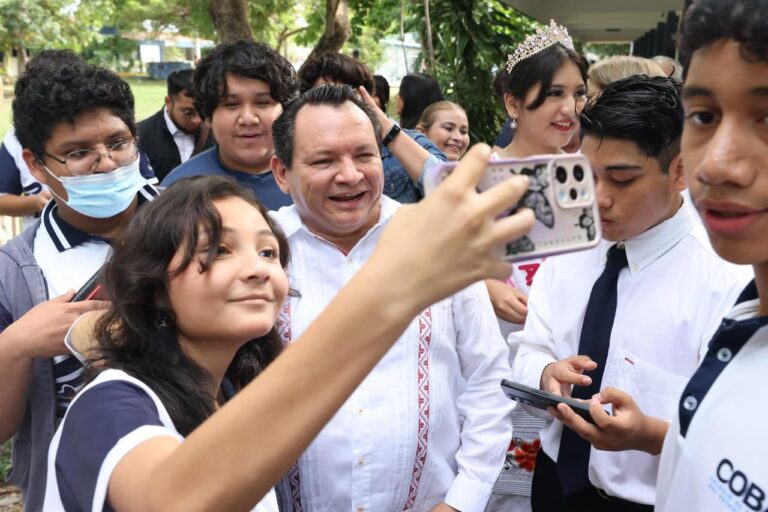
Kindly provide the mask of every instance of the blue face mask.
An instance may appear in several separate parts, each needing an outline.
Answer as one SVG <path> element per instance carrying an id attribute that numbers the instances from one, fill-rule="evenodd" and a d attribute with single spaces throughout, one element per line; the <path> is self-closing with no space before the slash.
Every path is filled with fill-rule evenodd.
<path id="1" fill-rule="evenodd" d="M 85 216 L 93 218 L 108 218 L 118 215 L 127 209 L 136 196 L 137 192 L 146 184 L 146 180 L 140 173 L 140 160 L 138 156 L 132 164 L 117 168 L 109 173 L 97 173 L 85 176 L 57 176 L 44 165 L 45 170 L 54 178 L 60 182 L 66 191 L 68 199 L 66 201 L 51 191 L 57 198 L 73 210 Z"/>

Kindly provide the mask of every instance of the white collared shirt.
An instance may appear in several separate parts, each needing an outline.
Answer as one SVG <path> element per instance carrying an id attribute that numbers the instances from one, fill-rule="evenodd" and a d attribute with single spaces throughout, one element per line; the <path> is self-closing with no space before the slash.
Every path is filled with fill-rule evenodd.
<path id="1" fill-rule="evenodd" d="M 766 466 L 768 447 L 765 441 L 767 414 L 765 404 L 764 376 L 768 367 L 768 327 L 763 316 L 762 324 L 744 344 L 724 343 L 714 344 L 706 362 L 696 373 L 689 386 L 700 379 L 696 386 L 705 395 L 692 404 L 686 401 L 688 388 L 680 399 L 681 406 L 687 408 L 692 417 L 683 436 L 680 414 L 674 414 L 674 420 L 667 433 L 661 454 L 656 510 L 663 512 L 686 510 L 706 512 L 761 511 L 768 509 L 768 473 Z M 736 305 L 727 316 L 731 320 L 757 322 L 760 300 L 755 298 Z M 721 364 L 711 360 L 714 354 Z"/>
<path id="2" fill-rule="evenodd" d="M 721 317 L 734 303 L 747 280 L 711 250 L 702 226 L 692 219 L 688 208 L 682 207 L 673 217 L 625 243 L 629 266 L 620 272 L 617 287 L 618 298 L 606 366 L 601 387 L 613 386 L 629 393 L 646 414 L 671 420 L 675 413 L 681 391 L 696 368 Z M 529 312 L 524 330 L 510 335 L 509 342 L 519 349 L 513 364 L 513 377 L 518 381 L 538 389 L 542 372 L 547 364 L 578 354 L 580 333 L 592 287 L 604 268 L 608 249 L 613 242 L 602 241 L 596 248 L 582 252 L 548 258 L 537 274 L 529 299 Z M 610 452 L 593 449 L 590 456 L 589 475 L 591 483 L 611 495 L 635 502 L 654 504 L 658 458 L 638 451 Z M 563 424 L 553 420 L 541 432 L 542 447 L 547 455 L 556 461 Z"/>
<path id="3" fill-rule="evenodd" d="M 507 347 L 502 340 L 484 283 L 478 283 L 430 307 L 409 325 L 405 332 L 363 382 L 300 458 L 298 471 L 290 472 L 284 484 L 300 497 L 302 510 L 315 512 L 360 511 L 376 512 L 408 510 L 425 511 L 443 501 L 464 512 L 484 511 L 512 434 L 509 414 L 513 404 L 504 396 L 499 383 L 509 372 Z M 346 255 L 338 248 L 306 230 L 294 206 L 284 207 L 273 214 L 287 235 L 291 251 L 290 283 L 302 296 L 290 299 L 289 337 L 296 340 L 371 255 L 385 225 L 400 204 L 382 196 L 381 220 Z M 292 502 L 280 510 L 300 510 Z"/>
<path id="4" fill-rule="evenodd" d="M 168 130 L 171 134 L 178 149 L 180 157 L 182 163 L 186 162 L 191 156 L 194 150 L 195 144 L 195 138 L 194 134 L 188 134 L 179 129 L 170 117 L 166 106 L 163 110 L 164 117 Z"/>

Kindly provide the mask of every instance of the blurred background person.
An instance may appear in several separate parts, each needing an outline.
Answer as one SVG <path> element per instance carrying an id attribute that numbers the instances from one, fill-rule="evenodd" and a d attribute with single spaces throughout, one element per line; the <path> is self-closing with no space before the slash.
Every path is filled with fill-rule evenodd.
<path id="1" fill-rule="evenodd" d="M 681 63 L 674 59 L 663 55 L 659 55 L 652 58 L 653 61 L 659 65 L 666 75 L 682 83 L 683 79 L 683 67 Z"/>
<path id="2" fill-rule="evenodd" d="M 193 69 L 184 69 L 171 72 L 167 78 L 167 92 L 164 105 L 157 113 L 138 123 L 140 145 L 152 165 L 158 180 L 162 180 L 170 171 L 201 151 L 213 146 L 213 141 L 209 139 L 209 129 L 204 124 L 193 104 L 192 87 Z"/>
<path id="3" fill-rule="evenodd" d="M 460 105 L 447 100 L 437 102 L 430 105 L 424 110 L 415 129 L 424 134 L 439 147 L 448 160 L 454 161 L 460 159 L 466 151 L 469 144 L 469 128 L 467 115 L 465 111 Z"/>
<path id="4" fill-rule="evenodd" d="M 588 83 L 590 95 L 598 93 L 610 84 L 614 82 L 634 75 L 643 74 L 650 77 L 659 76 L 670 76 L 657 63 L 652 60 L 635 56 L 613 56 L 595 63 L 589 68 L 588 75 Z"/>
<path id="5" fill-rule="evenodd" d="M 388 113 L 390 94 L 390 87 L 386 78 L 381 75 L 374 75 L 374 91 L 373 98 L 379 108 L 386 113 Z"/>
<path id="6" fill-rule="evenodd" d="M 362 85 L 370 94 L 374 95 L 374 77 L 367 67 L 362 63 L 353 58 L 340 53 L 333 53 L 306 60 L 297 73 L 300 83 L 299 89 L 301 94 L 318 85 L 333 83 L 350 85 L 356 89 Z"/>
<path id="7" fill-rule="evenodd" d="M 445 99 L 438 83 L 434 78 L 428 75 L 420 73 L 411 73 L 404 76 L 401 80 L 398 93 L 395 97 L 396 105 L 396 112 L 400 120 L 400 127 L 414 130 L 424 109 L 431 104 Z"/>

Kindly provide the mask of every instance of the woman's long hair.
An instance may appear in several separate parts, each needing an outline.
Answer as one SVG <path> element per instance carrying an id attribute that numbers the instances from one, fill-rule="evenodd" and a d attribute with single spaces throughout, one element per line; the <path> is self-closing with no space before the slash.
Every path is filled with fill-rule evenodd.
<path id="1" fill-rule="evenodd" d="M 89 380 L 104 368 L 118 368 L 146 383 L 159 396 L 179 432 L 186 436 L 214 412 L 217 397 L 210 394 L 214 383 L 211 375 L 183 353 L 179 344 L 174 312 L 171 307 L 168 290 L 169 279 L 181 273 L 191 264 L 198 265 L 201 273 L 207 271 L 215 258 L 222 234 L 222 221 L 213 201 L 234 197 L 242 199 L 258 209 L 278 240 L 281 266 L 286 269 L 289 259 L 289 250 L 286 238 L 254 195 L 229 178 L 200 176 L 177 181 L 152 202 L 141 208 L 120 240 L 113 247 L 113 255 L 105 267 L 104 279 L 111 307 L 97 323 L 95 333 L 97 344 L 86 375 Z M 274 326 L 265 336 L 250 341 L 240 347 L 227 370 L 226 377 L 236 389 L 246 385 L 281 352 L 283 345 Z M 210 241 L 210 249 L 202 262 L 195 255 L 201 233 Z M 183 251 L 182 263 L 169 274 L 169 263 L 179 250 Z"/>
<path id="2" fill-rule="evenodd" d="M 439 85 L 434 78 L 428 75 L 420 73 L 412 73 L 404 76 L 401 81 L 398 93 L 404 105 L 400 114 L 400 124 L 402 128 L 415 129 L 419 119 L 424 109 L 431 104 L 435 102 L 445 100 Z"/>

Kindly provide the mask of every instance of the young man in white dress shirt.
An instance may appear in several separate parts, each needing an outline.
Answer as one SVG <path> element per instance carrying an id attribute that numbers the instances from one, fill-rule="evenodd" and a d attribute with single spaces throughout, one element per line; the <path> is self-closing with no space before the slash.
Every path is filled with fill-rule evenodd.
<path id="1" fill-rule="evenodd" d="M 483 511 L 501 467 L 510 436 L 510 403 L 500 390 L 499 381 L 509 374 L 508 349 L 501 338 L 487 292 L 481 282 L 426 309 L 409 327 L 302 456 L 283 484 L 281 510 L 330 511 Z M 377 117 L 349 86 L 328 85 L 313 88 L 289 106 L 274 124 L 275 152 L 271 165 L 280 189 L 291 194 L 295 205 L 282 208 L 275 215 L 289 240 L 292 255 L 291 284 L 301 295 L 290 299 L 284 311 L 282 329 L 285 339 L 297 338 L 371 255 L 383 229 L 400 204 L 382 195 L 383 177 L 380 153 L 381 136 Z"/>
<path id="2" fill-rule="evenodd" d="M 682 95 L 686 116 L 682 144 L 683 161 L 694 201 L 717 253 L 730 262 L 753 265 L 755 280 L 747 286 L 712 339 L 704 359 L 677 399 L 671 425 L 618 389 L 602 389 L 589 409 L 598 426 L 586 424 L 565 407 L 559 406 L 565 422 L 603 450 L 640 450 L 661 455 L 656 510 L 666 512 L 685 510 L 709 512 L 762 511 L 768 509 L 768 445 L 765 440 L 766 411 L 764 378 L 768 366 L 768 168 L 768 0 L 699 0 L 690 7 L 681 26 L 680 47 L 685 69 L 685 84 Z M 601 411 L 601 402 L 613 404 L 613 417 Z"/>
<path id="3" fill-rule="evenodd" d="M 553 393 L 579 396 L 580 390 L 609 385 L 630 390 L 642 407 L 660 418 L 672 418 L 680 391 L 695 370 L 719 318 L 735 300 L 745 281 L 711 250 L 702 227 L 683 206 L 681 192 L 686 186 L 679 155 L 683 116 L 677 84 L 668 78 L 639 75 L 610 84 L 582 113 L 582 152 L 589 158 L 595 174 L 603 240 L 592 250 L 548 259 L 540 269 L 530 295 L 530 309 L 524 331 L 510 335 L 510 341 L 519 347 L 512 369 L 515 380 Z M 534 511 L 567 510 L 653 510 L 658 458 L 642 452 L 609 453 L 594 449 L 555 420 L 541 431 L 542 447 L 534 472 L 532 503 Z M 614 268 L 612 287 L 613 299 L 595 297 L 617 254 L 622 261 Z M 602 337 L 602 351 L 595 349 L 595 341 Z M 598 301 L 591 311 L 593 296 Z"/>

